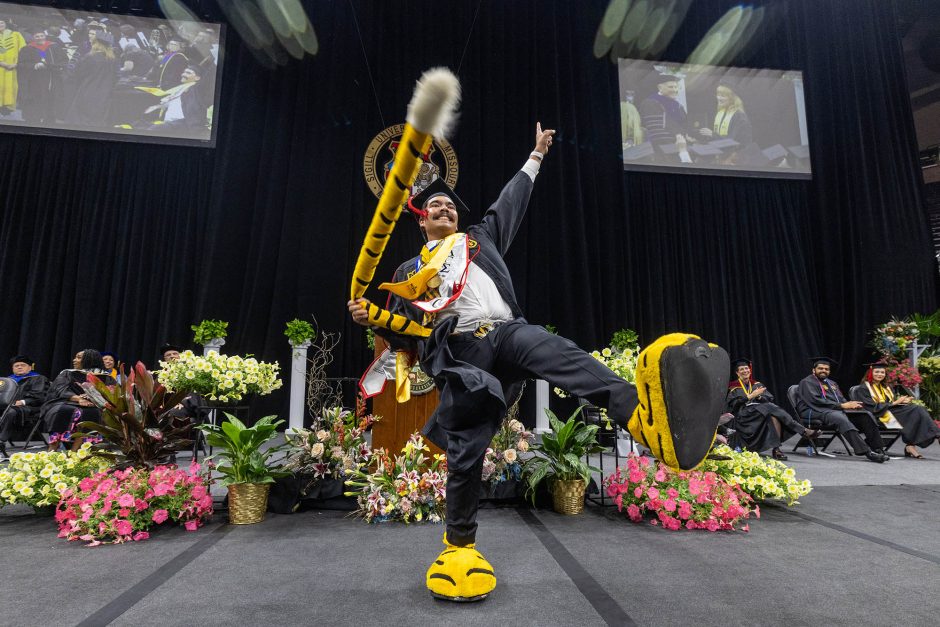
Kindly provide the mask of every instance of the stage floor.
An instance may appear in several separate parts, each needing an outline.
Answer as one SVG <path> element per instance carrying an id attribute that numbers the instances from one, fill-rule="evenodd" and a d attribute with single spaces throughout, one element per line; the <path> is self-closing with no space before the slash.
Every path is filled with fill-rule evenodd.
<path id="1" fill-rule="evenodd" d="M 940 448 L 926 448 L 927 461 L 898 459 L 879 466 L 858 458 L 823 459 L 792 455 L 789 464 L 819 486 L 795 508 L 767 505 L 747 533 L 668 532 L 654 526 L 632 524 L 613 509 L 589 506 L 581 517 L 565 517 L 546 510 L 486 509 L 480 511 L 479 547 L 495 567 L 500 585 L 483 603 L 454 605 L 432 599 L 424 588 L 424 572 L 441 548 L 442 525 L 368 525 L 339 511 L 308 511 L 292 515 L 270 515 L 262 524 L 240 527 L 224 524 L 224 512 L 195 534 L 167 527 L 141 543 L 91 548 L 56 538 L 55 523 L 18 506 L 0 509 L 0 559 L 4 565 L 0 590 L 0 625 L 407 625 L 411 624 L 500 625 L 834 625 L 937 625 L 940 613 Z"/>

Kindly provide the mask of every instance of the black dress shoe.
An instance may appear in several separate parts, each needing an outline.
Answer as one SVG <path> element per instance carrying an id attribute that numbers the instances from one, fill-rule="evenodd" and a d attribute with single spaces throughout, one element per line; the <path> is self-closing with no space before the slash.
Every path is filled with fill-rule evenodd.
<path id="1" fill-rule="evenodd" d="M 771 450 L 771 455 L 774 460 L 784 461 L 788 460 L 788 456 L 783 453 L 779 448 L 775 448 Z"/>
<path id="2" fill-rule="evenodd" d="M 877 463 L 884 463 L 888 458 L 887 456 L 880 454 L 874 451 L 869 451 L 864 455 L 868 460 Z"/>

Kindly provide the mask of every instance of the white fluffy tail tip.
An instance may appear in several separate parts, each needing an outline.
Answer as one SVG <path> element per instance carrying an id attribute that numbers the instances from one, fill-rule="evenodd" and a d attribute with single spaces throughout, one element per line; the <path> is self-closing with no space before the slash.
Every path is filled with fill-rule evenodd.
<path id="1" fill-rule="evenodd" d="M 447 68 L 440 67 L 426 70 L 417 83 L 411 101 L 408 106 L 407 122 L 417 130 L 423 133 L 429 133 L 436 138 L 442 138 L 448 136 L 456 122 L 457 116 L 456 111 L 460 101 L 460 85 L 456 76 Z"/>

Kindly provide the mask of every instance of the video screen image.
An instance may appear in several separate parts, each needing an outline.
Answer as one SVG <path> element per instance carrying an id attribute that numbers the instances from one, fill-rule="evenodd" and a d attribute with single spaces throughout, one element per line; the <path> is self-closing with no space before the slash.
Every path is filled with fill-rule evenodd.
<path id="1" fill-rule="evenodd" d="M 224 32 L 220 24 L 150 18 L 6 3 L 0 3 L 0 131 L 6 132 L 85 137 L 207 146 L 214 146 L 214 119 L 218 109 L 218 81 Z"/>
<path id="2" fill-rule="evenodd" d="M 709 66 L 692 66 L 621 58 L 619 66 L 621 128 L 624 170 L 657 171 L 811 179 L 810 153 L 801 72 Z"/>

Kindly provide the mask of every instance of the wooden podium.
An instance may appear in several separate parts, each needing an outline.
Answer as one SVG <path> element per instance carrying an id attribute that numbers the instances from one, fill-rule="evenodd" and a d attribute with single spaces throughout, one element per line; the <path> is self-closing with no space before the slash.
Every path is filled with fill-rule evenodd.
<path id="1" fill-rule="evenodd" d="M 394 381 L 388 381 L 384 391 L 373 398 L 373 414 L 382 418 L 372 426 L 372 448 L 383 448 L 393 457 L 400 453 L 412 433 L 419 432 L 438 405 L 439 395 L 436 387 L 423 395 L 413 395 L 407 403 L 398 403 L 396 399 Z M 375 337 L 375 356 L 378 357 L 385 349 L 387 345 L 379 336 Z M 436 445 L 426 441 L 432 453 L 444 453 Z"/>

